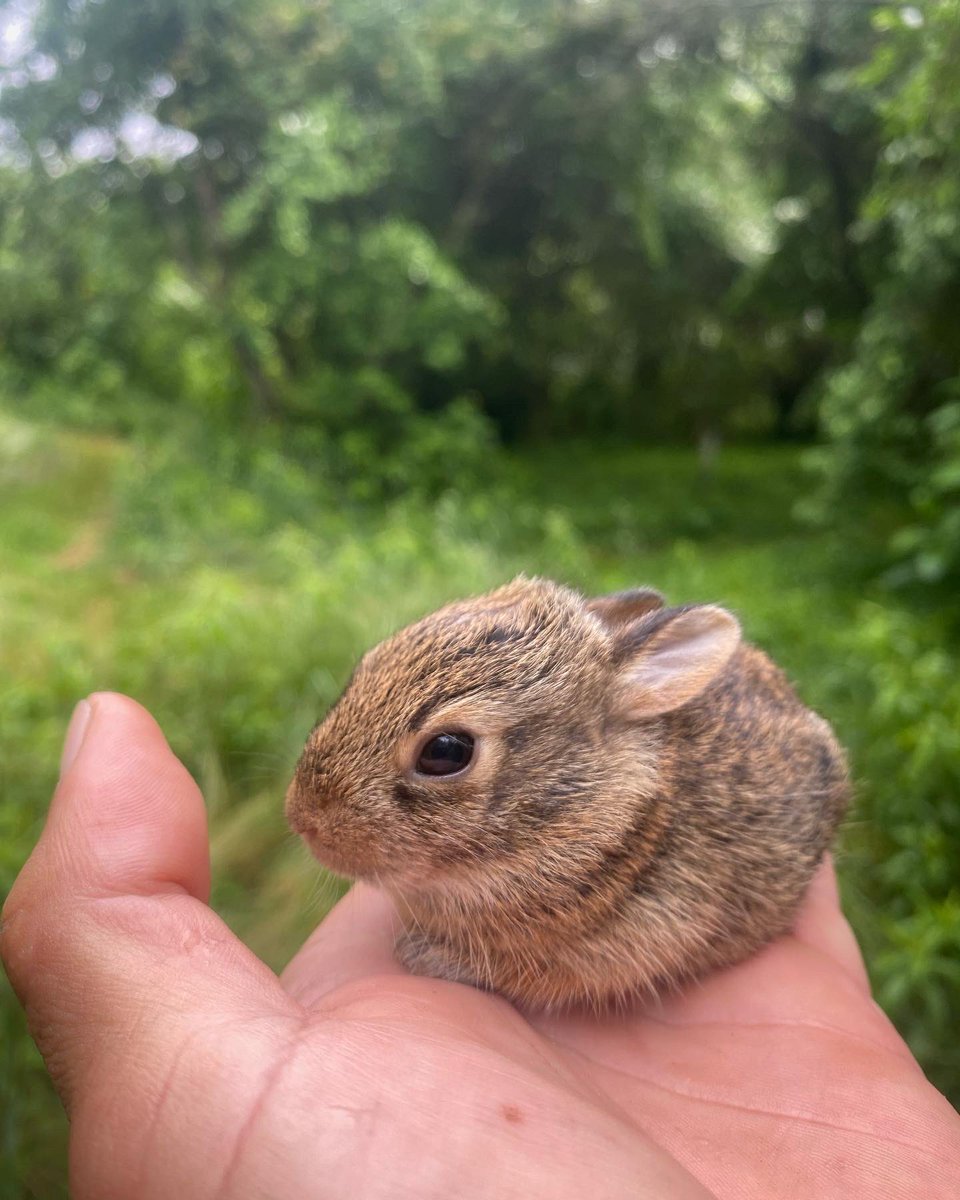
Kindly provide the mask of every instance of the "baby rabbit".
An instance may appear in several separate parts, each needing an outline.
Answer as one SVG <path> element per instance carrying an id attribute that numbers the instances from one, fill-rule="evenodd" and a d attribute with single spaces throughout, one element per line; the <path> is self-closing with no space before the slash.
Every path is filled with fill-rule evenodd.
<path id="1" fill-rule="evenodd" d="M 849 795 L 844 757 L 826 722 L 801 705 L 781 671 L 760 651 L 742 642 L 736 618 L 713 604 L 666 608 L 660 595 L 644 588 L 589 600 L 550 581 L 521 578 L 487 595 L 453 603 L 392 636 L 364 656 L 336 706 L 310 735 L 287 794 L 286 816 L 320 861 L 339 873 L 375 882 L 394 896 L 406 930 L 398 944 L 399 957 L 412 971 L 492 989 L 529 1008 L 598 1007 L 668 990 L 715 967 L 735 963 L 789 928 L 808 883 L 835 832 Z"/>

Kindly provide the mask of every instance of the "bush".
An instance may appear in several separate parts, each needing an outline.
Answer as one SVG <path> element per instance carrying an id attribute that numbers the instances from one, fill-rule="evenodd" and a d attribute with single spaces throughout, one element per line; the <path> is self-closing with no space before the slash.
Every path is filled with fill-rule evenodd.
<path id="1" fill-rule="evenodd" d="M 847 689 L 853 680 L 859 694 L 842 731 L 851 750 L 860 793 L 848 839 L 847 896 L 879 1000 L 908 1041 L 934 1083 L 955 1100 L 960 1099 L 960 1051 L 954 1033 L 960 986 L 960 781 L 960 675 L 955 655 L 947 649 L 942 625 L 875 603 L 863 603 L 837 649 L 850 661 L 863 665 L 855 677 L 845 672 Z"/>
<path id="2" fill-rule="evenodd" d="M 819 516 L 842 529 L 870 568 L 882 572 L 888 584 L 910 587 L 936 605 L 955 598 L 960 581 L 960 346 L 956 334 L 956 314 L 960 296 L 960 156 L 956 134 L 960 113 L 956 82 L 956 9 L 948 0 L 937 0 L 924 8 L 922 42 L 895 9 L 878 11 L 875 21 L 891 37 L 862 74 L 863 83 L 878 90 L 884 144 L 876 177 L 857 224 L 861 237 L 881 232 L 888 249 L 882 282 L 877 286 L 857 338 L 853 357 L 827 379 L 820 412 L 827 445 L 818 458 L 827 485 L 820 499 Z"/>

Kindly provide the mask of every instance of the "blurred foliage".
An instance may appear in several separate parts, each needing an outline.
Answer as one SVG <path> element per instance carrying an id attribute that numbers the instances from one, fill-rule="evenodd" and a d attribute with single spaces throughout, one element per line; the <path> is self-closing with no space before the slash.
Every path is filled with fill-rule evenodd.
<path id="1" fill-rule="evenodd" d="M 887 251 L 883 269 L 860 328 L 851 358 L 827 380 L 822 412 L 828 444 L 821 457 L 828 484 L 821 502 L 861 528 L 866 520 L 875 526 L 866 550 L 887 566 L 887 579 L 896 585 L 913 584 L 917 591 L 956 598 L 960 580 L 960 340 L 957 328 L 960 288 L 960 9 L 956 2 L 940 2 L 915 11 L 910 23 L 924 22 L 922 53 L 918 54 L 915 35 L 895 9 L 877 13 L 874 23 L 887 34 L 881 51 L 860 72 L 861 85 L 877 94 L 883 141 L 873 184 L 864 201 L 860 223 L 865 232 L 883 230 Z"/>
<path id="2" fill-rule="evenodd" d="M 845 897 L 881 1000 L 938 1086 L 960 1102 L 955 1016 L 960 1002 L 960 626 L 960 340 L 960 0 L 894 5 L 863 0 L 523 0 L 491 0 L 470 10 L 449 0 L 229 0 L 6 0 L 0 7 L 0 892 L 10 885 L 40 827 L 70 706 L 93 687 L 129 690 L 153 709 L 204 790 L 211 810 L 218 909 L 269 962 L 279 966 L 336 894 L 284 830 L 278 797 L 304 737 L 365 647 L 411 617 L 524 569 L 597 591 L 648 581 L 678 600 L 712 598 L 733 606 L 850 746 L 860 795 L 839 856 Z M 0 1198 L 62 1196 L 63 1121 L 11 995 L 0 992 Z"/>
<path id="3" fill-rule="evenodd" d="M 391 430 L 420 410 L 441 426 L 449 404 L 477 406 L 508 437 L 607 431 L 707 438 L 745 430 L 797 435 L 813 425 L 802 398 L 827 364 L 846 355 L 869 297 L 875 238 L 849 234 L 877 158 L 882 116 L 859 76 L 888 42 L 870 4 L 630 3 L 626 0 L 494 0 L 469 14 L 446 0 L 410 5 L 344 0 L 322 4 L 161 0 L 132 7 L 117 0 L 13 0 L 4 7 L 29 13 L 29 48 L 0 76 L 3 200 L 0 246 L 5 364 L 22 396 L 113 427 L 142 420 L 144 407 L 174 405 L 232 425 L 270 421 L 328 433 L 324 456 L 339 462 L 345 412 L 380 416 Z"/>
<path id="4" fill-rule="evenodd" d="M 960 839 L 960 667 L 956 654 L 944 649 L 942 629 L 871 602 L 860 605 L 858 625 L 847 644 L 864 668 L 859 683 L 866 688 L 864 721 L 846 734 L 864 781 L 882 780 L 882 786 L 872 786 L 859 815 L 861 826 L 849 841 L 857 862 L 851 864 L 852 877 L 862 890 L 858 902 L 870 903 L 875 916 L 859 926 L 880 1003 L 892 1014 L 932 1078 L 957 1103 L 960 1099 L 960 1048 L 946 1031 L 955 1018 L 960 987 L 960 890 L 957 886 L 957 849 Z"/>

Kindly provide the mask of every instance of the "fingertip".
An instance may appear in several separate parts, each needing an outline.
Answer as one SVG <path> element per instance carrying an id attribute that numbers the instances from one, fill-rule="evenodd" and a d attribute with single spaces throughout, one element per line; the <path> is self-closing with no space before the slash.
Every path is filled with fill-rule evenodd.
<path id="1" fill-rule="evenodd" d="M 281 984 L 289 995 L 308 1008 L 337 987 L 357 979 L 373 976 L 409 974 L 394 957 L 394 945 L 400 927 L 395 905 L 384 892 L 359 882 L 341 899 L 290 962 L 281 977 Z"/>
<path id="2" fill-rule="evenodd" d="M 209 895 L 210 875 L 205 808 L 193 779 L 172 752 L 157 722 L 138 702 L 118 693 L 97 691 L 77 706 L 65 740 L 62 775 L 52 801 L 39 852 L 50 849 L 61 867 L 60 885 L 94 893 L 148 892 L 179 887 L 203 901 Z"/>
<path id="3" fill-rule="evenodd" d="M 840 899 L 836 871 L 832 853 L 828 851 L 824 855 L 822 860 L 811 882 L 808 897 L 813 896 L 821 903 L 830 905 L 840 910 Z"/>
<path id="4" fill-rule="evenodd" d="M 59 779 L 63 778 L 72 765 L 82 744 L 92 711 L 92 707 L 89 701 L 85 699 L 78 702 L 73 711 L 65 738 L 60 760 Z"/>
<path id="5" fill-rule="evenodd" d="M 826 853 L 810 882 L 795 923 L 795 931 L 799 934 L 801 930 L 815 932 L 818 928 L 843 920 L 835 868 L 831 854 Z"/>
<path id="6" fill-rule="evenodd" d="M 832 855 L 827 852 L 812 881 L 794 925 L 794 936 L 799 940 L 826 954 L 833 959 L 868 993 L 870 988 L 867 972 L 856 938 L 842 911 L 838 883 Z"/>

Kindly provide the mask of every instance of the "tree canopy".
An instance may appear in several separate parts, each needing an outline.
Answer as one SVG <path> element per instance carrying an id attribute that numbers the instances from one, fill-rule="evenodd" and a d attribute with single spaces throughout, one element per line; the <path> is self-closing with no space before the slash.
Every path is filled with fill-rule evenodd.
<path id="1" fill-rule="evenodd" d="M 920 8 L 858 0 L 691 0 L 638 5 L 621 0 L 494 0 L 469 12 L 448 0 L 295 2 L 239 0 L 12 0 L 2 7 L 4 56 L 0 63 L 0 367 L 14 393 L 63 408 L 76 421 L 121 427 L 175 407 L 236 429 L 272 425 L 296 452 L 321 462 L 340 490 L 370 492 L 363 464 L 381 463 L 379 489 L 439 488 L 478 469 L 495 434 L 505 440 L 600 434 L 637 438 L 825 437 L 820 516 L 882 493 L 886 510 L 876 548 L 896 579 L 944 583 L 957 575 L 957 251 L 957 2 L 936 0 Z M 450 471 L 417 447 L 456 444 Z"/>

